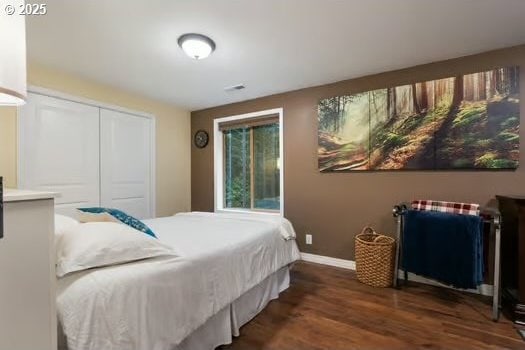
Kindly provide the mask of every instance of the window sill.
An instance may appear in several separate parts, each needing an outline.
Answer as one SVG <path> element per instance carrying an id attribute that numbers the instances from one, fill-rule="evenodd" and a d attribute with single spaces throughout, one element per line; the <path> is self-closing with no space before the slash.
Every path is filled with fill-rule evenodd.
<path id="1" fill-rule="evenodd" d="M 218 213 L 228 213 L 247 214 L 254 215 L 279 216 L 283 216 L 281 212 L 279 211 L 261 211 L 253 210 L 245 209 L 247 210 L 239 209 L 230 209 L 222 208 L 220 209 L 216 209 L 215 212 Z"/>

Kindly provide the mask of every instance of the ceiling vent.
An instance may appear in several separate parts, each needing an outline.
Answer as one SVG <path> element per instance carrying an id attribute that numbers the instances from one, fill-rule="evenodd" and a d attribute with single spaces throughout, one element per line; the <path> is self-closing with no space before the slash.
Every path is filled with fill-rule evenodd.
<path id="1" fill-rule="evenodd" d="M 223 89 L 227 92 L 231 92 L 233 91 L 245 89 L 245 86 L 242 84 L 237 84 L 232 86 L 226 87 Z"/>

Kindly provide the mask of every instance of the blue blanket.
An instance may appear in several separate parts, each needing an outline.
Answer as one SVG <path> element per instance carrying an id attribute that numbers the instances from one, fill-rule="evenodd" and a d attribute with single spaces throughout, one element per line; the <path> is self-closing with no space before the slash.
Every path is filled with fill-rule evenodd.
<path id="1" fill-rule="evenodd" d="M 478 216 L 452 214 L 432 211 L 420 211 L 410 210 L 405 215 L 405 221 L 403 235 L 402 258 L 402 266 L 410 272 L 436 280 L 445 284 L 460 288 L 475 288 L 483 282 L 483 250 L 482 219 Z"/>

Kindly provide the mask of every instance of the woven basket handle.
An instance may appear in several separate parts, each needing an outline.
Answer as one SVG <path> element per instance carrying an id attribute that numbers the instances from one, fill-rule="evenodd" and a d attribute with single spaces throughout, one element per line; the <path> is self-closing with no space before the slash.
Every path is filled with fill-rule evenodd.
<path id="1" fill-rule="evenodd" d="M 384 235 L 380 235 L 376 237 L 373 241 L 373 242 L 378 243 L 388 242 L 389 241 L 389 237 L 388 237 Z"/>
<path id="2" fill-rule="evenodd" d="M 370 226 L 366 226 L 362 229 L 361 234 L 374 234 L 377 232 Z"/>

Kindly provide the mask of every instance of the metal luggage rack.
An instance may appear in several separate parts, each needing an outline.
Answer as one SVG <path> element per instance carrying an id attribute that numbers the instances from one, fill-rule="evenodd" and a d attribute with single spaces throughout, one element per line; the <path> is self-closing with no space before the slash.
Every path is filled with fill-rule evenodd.
<path id="1" fill-rule="evenodd" d="M 484 223 L 490 224 L 490 236 L 494 238 L 494 273 L 492 311 L 492 319 L 497 322 L 499 320 L 500 310 L 500 270 L 501 226 L 501 215 L 498 209 L 492 208 L 484 208 L 480 210 L 480 215 L 482 218 Z M 403 203 L 393 206 L 393 215 L 396 219 L 397 225 L 396 240 L 397 238 L 394 275 L 393 286 L 400 289 L 400 285 L 398 282 L 399 267 L 401 259 L 401 250 L 403 243 L 402 241 L 405 216 L 404 214 L 409 210 L 409 205 Z M 408 280 L 408 274 L 406 268 L 403 271 L 405 286 Z"/>

